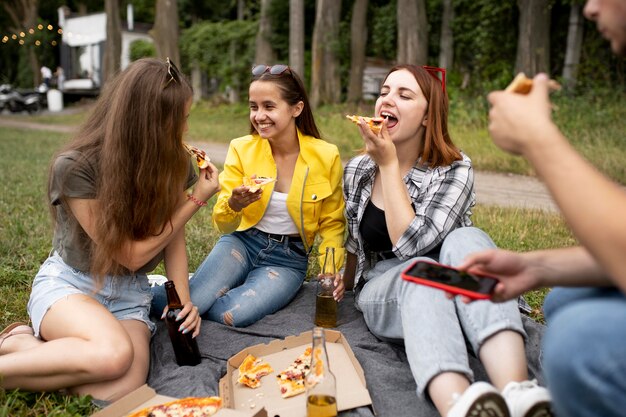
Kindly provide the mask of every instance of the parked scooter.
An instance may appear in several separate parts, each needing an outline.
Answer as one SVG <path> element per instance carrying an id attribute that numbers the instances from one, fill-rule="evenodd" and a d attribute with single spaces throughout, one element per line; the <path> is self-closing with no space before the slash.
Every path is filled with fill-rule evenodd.
<path id="1" fill-rule="evenodd" d="M 25 111 L 29 113 L 37 112 L 46 107 L 45 100 L 45 91 L 40 85 L 36 91 L 19 91 L 4 83 L 0 88 L 0 111 L 7 107 L 12 113 L 19 113 Z"/>

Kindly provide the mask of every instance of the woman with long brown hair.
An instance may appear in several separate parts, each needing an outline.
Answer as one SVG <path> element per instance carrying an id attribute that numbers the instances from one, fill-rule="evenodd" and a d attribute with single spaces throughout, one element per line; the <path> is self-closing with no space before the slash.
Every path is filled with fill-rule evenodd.
<path id="1" fill-rule="evenodd" d="M 33 327 L 15 323 L 0 336 L 0 371 L 2 387 L 41 391 L 65 389 L 72 393 L 87 394 L 103 400 L 114 400 L 145 383 L 149 366 L 149 346 L 151 333 L 156 327 L 148 318 L 151 296 L 146 273 L 154 269 L 163 259 L 168 278 L 174 281 L 184 307 L 180 315 L 180 331 L 198 334 L 201 320 L 189 297 L 187 259 L 185 247 L 184 225 L 193 215 L 219 188 L 215 166 L 200 170 L 199 179 L 183 144 L 192 95 L 190 84 L 169 60 L 142 59 L 134 63 L 108 83 L 87 120 L 75 138 L 54 158 L 49 177 L 48 196 L 54 223 L 53 250 L 35 277 L 28 308 Z M 195 183 L 194 191 L 186 195 L 184 191 Z"/>
<path id="2" fill-rule="evenodd" d="M 525 333 L 516 303 L 495 304 L 489 301 L 477 301 L 469 305 L 455 298 L 451 299 L 441 290 L 403 280 L 400 273 L 417 259 L 435 261 L 454 266 L 459 264 L 467 254 L 495 246 L 487 234 L 471 226 L 471 209 L 475 202 L 473 170 L 470 159 L 457 148 L 451 140 L 447 125 L 448 106 L 444 83 L 436 75 L 444 70 L 412 65 L 400 65 L 391 69 L 384 80 L 375 109 L 375 115 L 384 118 L 381 133 L 375 134 L 362 119 L 360 131 L 365 143 L 365 153 L 350 160 L 344 171 L 344 194 L 349 235 L 346 243 L 347 259 L 343 278 L 345 287 L 355 289 L 356 307 L 362 311 L 369 330 L 382 340 L 403 342 L 419 395 L 429 395 L 440 414 L 449 417 L 483 415 L 506 417 L 549 415 L 549 396 L 546 389 L 529 380 L 524 347 Z M 465 337 L 483 364 L 494 386 L 486 382 L 475 382 L 469 365 Z"/>

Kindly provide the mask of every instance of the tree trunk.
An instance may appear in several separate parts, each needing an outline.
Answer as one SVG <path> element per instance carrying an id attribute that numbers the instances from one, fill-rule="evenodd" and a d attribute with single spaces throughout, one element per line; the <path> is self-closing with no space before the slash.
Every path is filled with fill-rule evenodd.
<path id="1" fill-rule="evenodd" d="M 232 87 L 229 91 L 229 103 L 235 103 L 239 102 L 240 98 L 241 83 L 238 77 L 234 76 L 233 79 L 233 83 Z M 230 45 L 230 57 L 231 67 L 234 68 L 236 67 L 237 55 L 237 43 L 233 40 Z M 243 20 L 244 18 L 245 4 L 244 0 L 237 0 L 237 20 Z"/>
<path id="2" fill-rule="evenodd" d="M 426 12 L 425 0 L 397 0 L 397 23 L 398 27 L 397 46 L 397 63 L 423 65 L 427 64 L 428 50 L 428 24 Z"/>
<path id="3" fill-rule="evenodd" d="M 119 6 L 120 0 L 105 0 L 106 24 L 106 38 L 103 62 L 102 85 L 115 76 L 120 69 L 121 61 L 121 26 Z"/>
<path id="4" fill-rule="evenodd" d="M 8 29 L 14 33 L 26 32 L 31 28 L 36 26 L 38 15 L 38 0 L 21 0 L 17 1 L 3 1 L 3 6 L 12 21 L 13 26 Z M 42 82 L 40 70 L 40 61 L 34 45 L 27 45 L 27 51 L 28 61 L 30 65 L 33 78 L 33 86 L 37 86 Z"/>
<path id="5" fill-rule="evenodd" d="M 550 68 L 549 64 L 550 52 L 550 15 L 549 0 L 518 0 L 518 7 L 520 12 L 519 23 L 519 30 L 517 52 L 515 68 L 515 73 L 524 72 L 527 76 L 531 77 L 540 72 L 544 72 L 549 73 Z"/>
<path id="6" fill-rule="evenodd" d="M 177 0 L 156 0 L 156 4 L 155 23 L 153 29 L 149 32 L 154 39 L 158 58 L 164 59 L 168 57 L 178 66 L 180 66 L 180 56 L 178 43 L 179 37 L 179 28 Z"/>
<path id="7" fill-rule="evenodd" d="M 271 65 L 275 63 L 276 57 L 269 39 L 272 29 L 271 21 L 269 15 L 269 9 L 271 0 L 261 0 L 261 6 L 259 23 L 259 27 L 256 38 L 255 64 L 262 64 Z"/>
<path id="8" fill-rule="evenodd" d="M 350 52 L 351 56 L 351 65 L 347 100 L 351 102 L 357 102 L 361 100 L 363 88 L 363 77 L 365 66 L 365 52 L 367 40 L 367 18 L 368 0 L 356 0 L 353 7 L 351 26 L 351 37 L 350 42 L 351 48 Z"/>
<path id="9" fill-rule="evenodd" d="M 567 39 L 567 43 L 563 74 L 562 74 L 566 90 L 572 90 L 575 88 L 577 80 L 577 70 L 579 65 L 583 40 L 584 24 L 581 13 L 582 5 L 574 3 L 571 6 Z"/>
<path id="10" fill-rule="evenodd" d="M 452 0 L 443 0 L 442 22 L 440 42 L 439 67 L 449 69 L 451 69 L 453 64 L 454 51 L 453 46 L 453 40 L 452 23 L 454 19 L 454 9 L 452 4 Z"/>
<path id="11" fill-rule="evenodd" d="M 341 95 L 341 88 L 338 61 L 335 49 L 335 45 L 339 35 L 339 28 L 341 13 L 341 2 L 336 0 L 316 0 L 316 17 L 313 36 L 312 55 L 311 105 L 315 108 L 322 104 L 333 103 L 339 102 Z"/>
<path id="12" fill-rule="evenodd" d="M 305 63 L 305 59 L 304 55 L 305 51 L 305 37 L 304 14 L 304 0 L 290 0 L 290 4 L 289 8 L 290 12 L 289 33 L 289 65 L 304 81 Z"/>

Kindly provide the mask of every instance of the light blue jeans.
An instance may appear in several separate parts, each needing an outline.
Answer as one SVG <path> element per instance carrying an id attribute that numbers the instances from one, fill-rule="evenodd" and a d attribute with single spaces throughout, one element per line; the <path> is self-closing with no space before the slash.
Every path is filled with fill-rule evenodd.
<path id="1" fill-rule="evenodd" d="M 591 416 L 616 417 L 626 415 L 626 297 L 620 290 L 612 288 L 555 288 L 546 297 L 544 309 L 548 325 L 543 341 L 544 360 L 543 367 L 548 387 L 552 395 L 552 403 L 557 415 L 573 417 Z"/>
<path id="2" fill-rule="evenodd" d="M 284 240 L 280 242 L 253 228 L 245 231 L 223 235 L 189 281 L 191 300 L 198 308 L 202 318 L 237 327 L 245 327 L 281 309 L 295 297 L 305 278 L 307 270 L 308 258 L 302 242 Z M 167 303 L 164 287 L 157 286 L 152 288 L 153 294 L 152 311 L 159 315 Z"/>
<path id="3" fill-rule="evenodd" d="M 455 372 L 463 374 L 472 382 L 474 374 L 469 366 L 465 336 L 477 355 L 483 342 L 500 331 L 507 330 L 516 331 L 526 338 L 516 300 L 500 304 L 487 301 L 477 301 L 467 304 L 461 301 L 459 297 L 449 300 L 443 291 L 403 280 L 399 274 L 417 259 L 436 260 L 436 254 L 432 257 L 420 257 L 405 261 L 394 259 L 379 261 L 367 275 L 367 282 L 357 296 L 357 306 L 361 310 L 370 331 L 380 339 L 395 342 L 403 342 L 411 370 L 417 385 L 418 394 L 423 395 L 430 381 L 436 376 L 444 372 Z M 488 235 L 475 227 L 463 227 L 454 230 L 445 239 L 439 251 L 439 262 L 453 266 L 459 265 L 466 256 L 474 252 L 496 247 Z"/>

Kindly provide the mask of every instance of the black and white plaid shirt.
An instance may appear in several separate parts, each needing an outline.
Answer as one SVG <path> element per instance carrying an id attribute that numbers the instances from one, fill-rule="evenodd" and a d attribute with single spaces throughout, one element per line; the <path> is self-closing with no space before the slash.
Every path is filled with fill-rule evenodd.
<path id="1" fill-rule="evenodd" d="M 415 217 L 401 237 L 394 245 L 392 249 L 396 257 L 403 260 L 426 254 L 440 244 L 448 233 L 458 227 L 471 226 L 471 207 L 475 205 L 474 177 L 470 159 L 462 153 L 463 160 L 457 161 L 448 166 L 441 166 L 433 169 L 422 165 L 415 165 L 403 179 L 407 187 L 415 212 Z M 359 228 L 366 207 L 370 199 L 377 168 L 372 159 L 366 155 L 360 155 L 350 160 L 345 167 L 343 184 L 347 224 L 349 234 L 345 246 L 346 250 L 357 255 L 358 261 L 355 276 L 355 286 L 367 270 L 371 269 L 376 261 L 376 255 L 366 250 Z"/>

